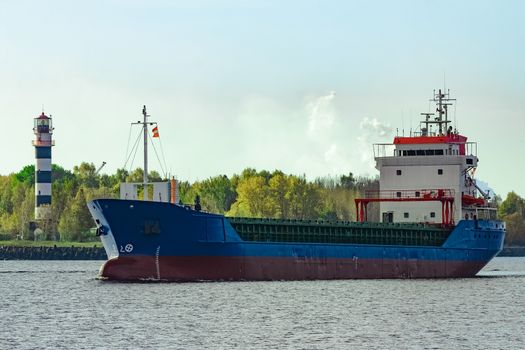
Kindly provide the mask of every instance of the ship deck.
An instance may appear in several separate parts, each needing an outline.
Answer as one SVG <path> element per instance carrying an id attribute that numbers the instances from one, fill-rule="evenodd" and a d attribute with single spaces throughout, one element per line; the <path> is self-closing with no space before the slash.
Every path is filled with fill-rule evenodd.
<path id="1" fill-rule="evenodd" d="M 230 223 L 243 241 L 264 242 L 322 243 L 363 244 L 418 246 L 432 246 L 437 247 L 442 246 L 452 232 L 452 227 L 442 227 L 428 224 L 382 223 L 335 221 L 307 220 L 292 220 L 227 217 Z"/>

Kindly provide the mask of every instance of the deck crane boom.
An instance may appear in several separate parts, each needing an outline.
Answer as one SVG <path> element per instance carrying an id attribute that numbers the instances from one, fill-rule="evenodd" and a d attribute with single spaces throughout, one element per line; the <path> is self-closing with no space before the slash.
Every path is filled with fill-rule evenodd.
<path id="1" fill-rule="evenodd" d="M 106 164 L 106 163 L 107 162 L 103 161 L 100 167 L 95 171 L 94 175 L 97 175 Z"/>

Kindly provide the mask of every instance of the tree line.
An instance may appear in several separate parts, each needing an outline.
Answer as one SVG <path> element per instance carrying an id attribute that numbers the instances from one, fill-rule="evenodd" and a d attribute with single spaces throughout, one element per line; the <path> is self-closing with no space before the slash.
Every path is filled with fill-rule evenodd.
<path id="1" fill-rule="evenodd" d="M 335 177 L 318 178 L 314 181 L 308 181 L 305 176 L 289 175 L 277 170 L 272 172 L 247 168 L 239 174 L 231 176 L 221 175 L 194 182 L 183 181 L 179 183 L 179 195 L 182 203 L 192 205 L 198 195 L 203 210 L 228 216 L 263 217 L 297 219 L 355 220 L 354 198 L 362 195 L 366 190 L 378 188 L 378 178 L 356 177 L 351 174 Z M 124 169 L 118 169 L 113 175 L 97 174 L 95 164 L 82 162 L 71 171 L 54 164 L 52 168 L 52 203 L 49 217 L 39 223 L 43 236 L 36 238 L 69 241 L 87 241 L 97 239 L 90 231 L 94 224 L 86 205 L 87 201 L 96 198 L 118 198 L 120 182 L 141 182 L 143 178 L 143 170 L 138 168 L 130 172 Z M 0 176 L 0 240 L 20 238 L 35 239 L 30 223 L 34 221 L 35 189 L 34 191 L 35 170 L 33 165 L 28 165 L 18 172 L 5 176 Z M 147 175 L 152 182 L 165 180 L 157 172 L 153 171 Z"/>
<path id="2" fill-rule="evenodd" d="M 248 168 L 232 176 L 220 175 L 193 182 L 183 181 L 179 183 L 179 195 L 182 203 L 192 205 L 198 196 L 203 210 L 228 216 L 263 217 L 286 219 L 312 219 L 352 221 L 356 219 L 354 199 L 363 196 L 367 190 L 377 190 L 379 186 L 378 178 L 357 177 L 352 174 L 332 177 L 328 176 L 309 181 L 303 176 L 286 174 L 279 170 L 271 171 Z M 86 205 L 87 201 L 96 198 L 118 198 L 120 182 L 142 182 L 144 171 L 140 168 L 130 171 L 119 169 L 112 175 L 97 173 L 94 164 L 84 162 L 69 171 L 57 165 L 52 165 L 52 191 L 53 197 L 49 217 L 38 225 L 42 230 L 42 237 L 35 238 L 68 241 L 88 241 L 98 239 L 90 230 L 94 225 Z M 0 176 L 0 240 L 20 238 L 35 239 L 30 223 L 34 221 L 34 206 L 35 200 L 34 187 L 35 173 L 33 165 L 28 165 L 18 172 L 5 176 Z M 525 244 L 525 200 L 512 191 L 498 208 L 498 215 L 507 222 L 507 244 Z M 368 216 L 370 221 L 379 221 L 379 209 L 377 203 L 371 203 Z M 157 172 L 153 171 L 147 175 L 152 182 L 165 180 Z"/>

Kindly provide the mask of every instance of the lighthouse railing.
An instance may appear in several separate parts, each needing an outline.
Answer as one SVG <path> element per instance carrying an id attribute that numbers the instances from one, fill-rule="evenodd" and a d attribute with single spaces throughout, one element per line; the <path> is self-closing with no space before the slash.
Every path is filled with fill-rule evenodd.
<path id="1" fill-rule="evenodd" d="M 54 146 L 55 144 L 55 140 L 46 140 L 48 141 L 42 140 L 33 140 L 32 143 L 33 146 L 41 147 L 42 146 Z"/>

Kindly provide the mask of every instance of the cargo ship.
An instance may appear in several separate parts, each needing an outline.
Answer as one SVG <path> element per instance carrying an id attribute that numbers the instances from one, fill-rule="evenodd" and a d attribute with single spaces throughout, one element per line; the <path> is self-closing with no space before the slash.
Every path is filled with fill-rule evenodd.
<path id="1" fill-rule="evenodd" d="M 121 199 L 97 199 L 87 203 L 109 259 L 100 268 L 100 278 L 119 281 L 235 281 L 412 278 L 451 278 L 474 277 L 502 248 L 505 235 L 505 223 L 496 219 L 496 212 L 489 202 L 489 193 L 480 188 L 473 177 L 478 164 L 477 145 L 452 127 L 448 115 L 449 106 L 455 101 L 448 92 L 437 90 L 431 100 L 437 104 L 435 113 L 423 113 L 419 131 L 395 137 L 392 144 L 373 144 L 376 166 L 379 171 L 379 189 L 355 200 L 357 221 L 285 220 L 266 218 L 227 217 L 202 211 L 198 202 L 194 205 L 179 204 L 174 180 L 164 183 L 149 183 L 147 176 L 147 129 L 150 122 L 144 106 L 144 122 L 139 122 L 144 130 L 144 182 L 121 184 Z M 368 222 L 371 203 L 379 207 L 379 222 Z M 144 197 L 139 200 L 138 192 Z"/>

